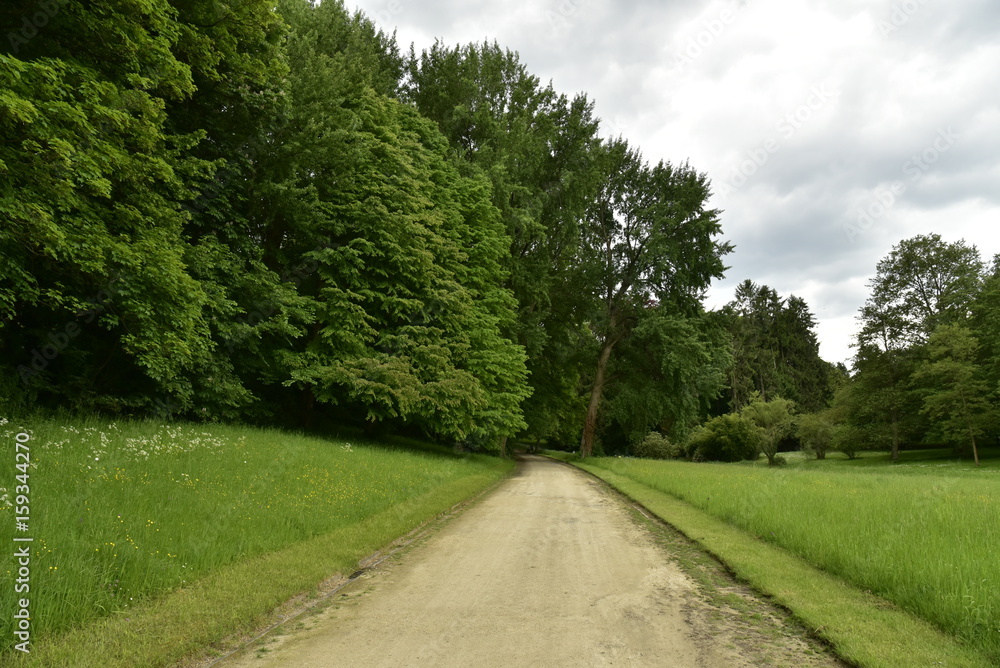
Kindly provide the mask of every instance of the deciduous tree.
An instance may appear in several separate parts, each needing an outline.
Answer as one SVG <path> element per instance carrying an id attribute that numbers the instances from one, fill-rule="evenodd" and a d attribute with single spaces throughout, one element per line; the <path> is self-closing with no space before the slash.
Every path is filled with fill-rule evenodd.
<path id="1" fill-rule="evenodd" d="M 918 411 L 919 397 L 915 396 L 909 383 L 920 348 L 938 326 L 966 319 L 982 283 L 983 266 L 977 250 L 961 241 L 954 243 L 944 242 L 938 234 L 903 240 L 878 266 L 876 275 L 870 283 L 871 294 L 861 311 L 855 364 L 858 401 L 870 418 L 867 428 L 881 440 L 888 441 L 893 461 L 898 459 L 902 438 Z M 853 418 L 856 422 L 863 419 L 858 412 Z"/>
<path id="2" fill-rule="evenodd" d="M 608 420 L 619 425 L 632 446 L 637 445 L 651 429 L 658 429 L 677 442 L 682 442 L 692 428 L 707 417 L 711 403 L 718 395 L 724 385 L 724 372 L 730 360 L 725 331 L 712 314 L 700 314 L 689 318 L 662 306 L 650 306 L 642 311 L 633 331 L 618 347 L 609 364 L 609 385 L 606 395 L 605 413 Z"/>
<path id="3" fill-rule="evenodd" d="M 435 122 L 459 156 L 484 172 L 492 184 L 492 201 L 499 211 L 511 245 L 504 262 L 510 287 L 517 301 L 517 317 L 505 333 L 527 350 L 532 397 L 524 406 L 530 437 L 566 441 L 579 435 L 579 384 L 589 343 L 582 339 L 582 306 L 588 292 L 575 280 L 581 221 L 600 184 L 596 165 L 598 120 L 593 114 L 593 103 L 581 94 L 572 98 L 560 95 L 529 72 L 517 54 L 490 42 L 450 48 L 439 42 L 420 54 L 410 54 L 404 97 Z"/>
<path id="4" fill-rule="evenodd" d="M 666 312 L 695 315 L 710 281 L 724 273 L 722 258 L 732 247 L 715 239 L 720 232 L 717 211 L 704 208 L 709 195 L 708 180 L 688 165 L 677 166 L 662 162 L 650 168 L 637 152 L 621 139 L 608 142 L 603 159 L 605 179 L 601 192 L 588 213 L 583 236 L 580 265 L 581 286 L 586 286 L 592 299 L 587 321 L 599 349 L 590 388 L 581 444 L 581 456 L 588 457 L 592 452 L 600 407 L 607 383 L 609 364 L 617 346 L 632 335 L 645 309 L 655 300 Z"/>
<path id="5" fill-rule="evenodd" d="M 312 302 L 317 321 L 306 338 L 289 352 L 290 384 L 308 391 L 320 402 L 347 407 L 366 416 L 370 423 L 397 422 L 417 425 L 434 434 L 459 439 L 477 435 L 494 442 L 524 427 L 519 405 L 527 393 L 523 350 L 501 334 L 513 318 L 515 303 L 504 283 L 503 259 L 509 247 L 497 209 L 490 203 L 490 184 L 474 169 L 463 175 L 436 126 L 408 106 L 379 92 L 372 84 L 370 71 L 354 65 L 355 53 L 329 36 L 328 26 L 352 21 L 341 5 L 300 7 L 291 18 L 291 117 L 286 129 L 285 172 L 275 175 L 274 203 L 270 226 L 281 230 L 269 251 L 283 264 L 298 256 L 315 262 L 315 274 L 299 288 Z"/>
<path id="6" fill-rule="evenodd" d="M 824 412 L 807 414 L 799 416 L 796 421 L 796 432 L 804 451 L 813 453 L 818 460 L 823 460 L 831 447 L 836 428 L 836 424 Z"/>
<path id="7" fill-rule="evenodd" d="M 769 466 L 775 466 L 779 443 L 784 437 L 790 434 L 794 426 L 794 403 L 790 401 L 779 397 L 766 401 L 758 395 L 754 395 L 749 403 L 740 411 L 740 415 L 748 419 L 760 429 L 762 434 L 761 443 L 761 450 L 768 459 Z"/>
<path id="8" fill-rule="evenodd" d="M 979 466 L 977 439 L 984 433 L 991 407 L 987 397 L 987 385 L 980 377 L 977 361 L 979 343 L 968 328 L 958 324 L 940 325 L 931 336 L 927 347 L 928 357 L 917 369 L 914 375 L 915 380 L 924 382 L 923 393 L 923 411 L 933 419 L 935 428 L 951 443 L 971 445 L 975 463 Z"/>

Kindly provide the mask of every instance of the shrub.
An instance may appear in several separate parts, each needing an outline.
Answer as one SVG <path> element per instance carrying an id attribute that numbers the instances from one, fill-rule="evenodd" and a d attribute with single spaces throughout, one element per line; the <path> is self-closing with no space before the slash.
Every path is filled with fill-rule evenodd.
<path id="1" fill-rule="evenodd" d="M 781 398 L 776 398 L 766 402 L 757 394 L 749 404 L 742 409 L 740 414 L 751 421 L 760 431 L 760 449 L 767 457 L 770 466 L 774 466 L 780 442 L 791 432 L 793 424 L 794 402 Z"/>
<path id="2" fill-rule="evenodd" d="M 671 443 L 667 437 L 660 433 L 655 431 L 649 433 L 642 441 L 633 447 L 633 454 L 637 457 L 651 459 L 669 459 L 677 457 L 683 453 L 678 447 Z"/>
<path id="3" fill-rule="evenodd" d="M 688 456 L 695 461 L 716 461 L 731 462 L 752 459 L 756 459 L 759 454 L 762 440 L 760 430 L 752 421 L 737 414 L 728 414 L 714 418 L 691 433 L 686 448 Z"/>
<path id="4" fill-rule="evenodd" d="M 801 416 L 798 420 L 797 433 L 802 445 L 803 451 L 814 453 L 817 460 L 825 459 L 827 451 L 831 448 L 836 427 L 824 413 L 814 413 Z"/>
<path id="5" fill-rule="evenodd" d="M 849 459 L 855 459 L 857 455 L 862 449 L 862 435 L 857 428 L 849 425 L 842 425 L 834 429 L 831 445 L 833 449 L 841 452 L 846 455 Z"/>

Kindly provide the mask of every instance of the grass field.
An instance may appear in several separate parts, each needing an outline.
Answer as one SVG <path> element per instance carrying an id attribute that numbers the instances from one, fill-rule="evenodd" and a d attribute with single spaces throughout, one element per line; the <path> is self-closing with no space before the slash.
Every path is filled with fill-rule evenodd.
<path id="1" fill-rule="evenodd" d="M 789 466 L 773 469 L 753 464 L 700 464 L 616 458 L 586 460 L 589 466 L 604 469 L 680 499 L 754 535 L 794 553 L 823 570 L 888 599 L 979 649 L 1000 666 L 1000 537 L 1000 459 L 989 459 L 980 470 L 933 452 L 905 454 L 903 463 L 889 466 L 879 454 L 852 461 L 832 458 L 826 461 L 811 461 L 792 455 Z"/>
<path id="2" fill-rule="evenodd" d="M 429 447 L 419 450 L 327 440 L 286 433 L 237 427 L 141 423 L 36 421 L 23 425 L 11 422 L 0 427 L 7 464 L 0 468 L 0 539 L 9 548 L 15 535 L 15 434 L 23 430 L 30 432 L 30 532 L 32 538 L 30 588 L 33 645 L 104 616 L 127 618 L 135 607 L 235 564 L 339 531 L 407 505 L 407 517 L 430 517 L 448 506 L 413 509 L 414 500 L 460 482 L 465 496 L 498 480 L 509 470 L 509 463 L 480 456 L 459 456 Z M 7 558 L 0 607 L 3 651 L 13 646 L 14 581 L 16 566 Z M 365 543 L 369 536 L 355 537 L 357 551 L 378 549 Z M 340 544 L 337 549 L 350 554 L 352 546 Z M 396 527 L 397 536 L 413 526 Z"/>

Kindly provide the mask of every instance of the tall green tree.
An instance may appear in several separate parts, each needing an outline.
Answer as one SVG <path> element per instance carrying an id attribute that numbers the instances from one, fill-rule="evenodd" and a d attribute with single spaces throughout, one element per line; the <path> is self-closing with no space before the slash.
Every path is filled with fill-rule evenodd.
<path id="1" fill-rule="evenodd" d="M 975 301 L 972 306 L 972 316 L 968 324 L 980 344 L 979 362 L 983 380 L 987 383 L 990 399 L 995 409 L 1000 407 L 1000 255 L 993 259 L 992 269 Z M 995 440 L 999 434 L 995 424 L 988 427 L 988 434 Z"/>
<path id="2" fill-rule="evenodd" d="M 855 375 L 851 383 L 852 391 L 846 394 L 851 401 L 848 411 L 851 421 L 865 437 L 865 446 L 871 449 L 889 450 L 893 461 L 898 460 L 900 449 L 904 443 L 918 441 L 927 426 L 920 414 L 920 400 L 910 383 L 918 358 L 916 351 L 909 349 L 891 349 L 887 351 L 871 345 L 860 346 L 854 360 Z"/>
<path id="3" fill-rule="evenodd" d="M 773 288 L 746 280 L 737 287 L 733 301 L 723 309 L 731 339 L 733 362 L 728 372 L 729 408 L 737 411 L 749 402 L 751 394 L 756 392 L 765 398 L 780 396 L 788 397 L 807 411 L 821 410 L 832 396 L 831 382 L 832 366 L 820 358 L 818 341 L 815 331 L 816 321 L 804 300 L 793 295 L 784 300 Z"/>
<path id="4" fill-rule="evenodd" d="M 534 438 L 564 440 L 578 433 L 579 386 L 587 342 L 582 339 L 581 314 L 584 295 L 575 280 L 581 221 L 600 183 L 595 164 L 598 125 L 591 102 L 581 95 L 571 98 L 556 93 L 551 85 L 544 86 L 526 68 L 516 53 L 488 43 L 449 48 L 440 42 L 419 54 L 411 52 L 404 95 L 424 115 L 435 121 L 456 154 L 485 173 L 492 183 L 492 201 L 499 210 L 511 245 L 505 264 L 519 311 L 507 334 L 526 349 L 533 393 L 524 407 L 530 433 Z"/>
<path id="5" fill-rule="evenodd" d="M 608 142 L 602 160 L 605 179 L 600 193 L 588 213 L 583 235 L 580 265 L 581 284 L 591 291 L 587 322 L 598 347 L 581 441 L 581 456 L 591 455 L 603 396 L 609 380 L 609 364 L 618 345 L 632 336 L 645 310 L 655 301 L 668 312 L 695 315 L 710 281 L 724 272 L 722 258 L 732 247 L 715 239 L 720 232 L 717 211 L 704 208 L 710 192 L 707 179 L 688 165 L 676 166 L 663 162 L 651 167 L 644 163 L 639 153 L 621 139 Z"/>
<path id="6" fill-rule="evenodd" d="M 197 93 L 189 98 L 169 102 L 166 108 L 168 126 L 178 132 L 202 132 L 206 138 L 191 150 L 212 168 L 188 178 L 190 194 L 183 204 L 188 218 L 184 232 L 190 246 L 185 258 L 190 273 L 210 296 L 204 310 L 216 348 L 196 381 L 196 398 L 205 414 L 220 417 L 251 415 L 268 420 L 285 412 L 282 407 L 271 405 L 268 387 L 278 381 L 270 342 L 302 337 L 309 315 L 292 282 L 302 271 L 300 266 L 290 268 L 267 262 L 264 253 L 264 234 L 257 211 L 259 195 L 267 190 L 269 173 L 263 166 L 275 150 L 276 132 L 287 107 L 287 26 L 273 3 L 259 0 L 231 4 L 194 0 L 172 0 L 181 34 L 177 50 L 179 59 L 189 67 Z"/>
<path id="7" fill-rule="evenodd" d="M 654 428 L 667 435 L 675 442 L 683 441 L 690 429 L 702 422 L 708 414 L 712 400 L 717 397 L 724 385 L 725 370 L 731 361 L 723 327 L 711 314 L 699 314 L 693 317 L 682 316 L 670 308 L 651 306 L 642 312 L 631 335 L 622 341 L 609 363 L 605 413 L 608 420 L 620 426 L 631 446 L 636 446 Z"/>
<path id="8" fill-rule="evenodd" d="M 788 298 L 779 318 L 778 337 L 781 365 L 788 379 L 784 396 L 795 402 L 800 409 L 807 411 L 815 411 L 826 407 L 831 399 L 838 372 L 835 366 L 820 357 L 818 338 L 816 332 L 817 321 L 804 299 L 793 295 Z"/>
<path id="9" fill-rule="evenodd" d="M 976 465 L 979 466 L 977 439 L 983 434 L 991 416 L 991 405 L 987 398 L 988 390 L 987 385 L 980 376 L 980 368 L 977 362 L 979 343 L 969 329 L 959 324 L 946 324 L 938 327 L 930 338 L 927 348 L 928 356 L 913 374 L 915 380 L 924 382 L 923 395 L 923 411 L 933 419 L 935 428 L 950 443 L 971 446 Z"/>
<path id="10" fill-rule="evenodd" d="M 779 371 L 777 343 L 775 333 L 777 322 L 784 304 L 777 292 L 768 286 L 758 285 L 748 279 L 736 287 L 733 301 L 722 310 L 727 317 L 732 344 L 733 362 L 728 372 L 728 380 L 731 410 L 738 410 L 748 404 L 754 391 L 765 397 L 780 394 L 782 389 L 778 375 Z"/>
<path id="11" fill-rule="evenodd" d="M 498 213 L 490 201 L 490 184 L 472 169 L 464 175 L 449 154 L 447 143 L 432 122 L 372 86 L 374 71 L 357 65 L 368 60 L 328 35 L 345 32 L 335 26 L 355 21 L 338 2 L 314 6 L 297 3 L 284 9 L 293 27 L 288 49 L 291 69 L 289 119 L 282 129 L 282 154 L 276 158 L 264 252 L 286 267 L 300 257 L 315 262 L 315 271 L 298 288 L 310 301 L 315 318 L 307 336 L 291 347 L 283 359 L 291 371 L 285 384 L 298 388 L 317 401 L 362 413 L 371 424 L 395 422 L 416 425 L 430 433 L 458 439 L 476 437 L 496 442 L 524 427 L 519 405 L 527 393 L 523 350 L 501 334 L 513 319 L 515 302 L 504 284 L 503 258 L 509 246 Z"/>
<path id="12" fill-rule="evenodd" d="M 750 402 L 740 411 L 740 415 L 749 420 L 761 431 L 761 450 L 767 458 L 769 466 L 774 466 L 777 462 L 777 454 L 780 441 L 791 433 L 794 427 L 794 402 L 778 397 L 765 401 L 760 395 L 754 395 Z"/>
<path id="13" fill-rule="evenodd" d="M 901 242 L 878 264 L 876 276 L 869 282 L 871 294 L 861 311 L 862 328 L 859 337 L 859 343 L 876 345 L 883 350 L 891 350 L 924 343 L 938 326 L 966 319 L 972 303 L 982 286 L 984 266 L 978 250 L 962 241 L 951 243 L 943 241 L 939 234 L 911 237 Z"/>
<path id="14" fill-rule="evenodd" d="M 982 285 L 983 265 L 977 250 L 961 241 L 953 243 L 944 242 L 939 235 L 917 236 L 899 243 L 878 265 L 876 275 L 869 284 L 872 293 L 860 312 L 861 329 L 858 335 L 858 352 L 855 363 L 858 402 L 869 410 L 865 428 L 870 431 L 874 428 L 879 440 L 888 441 L 893 461 L 897 459 L 905 433 L 926 430 L 911 426 L 919 409 L 919 397 L 914 395 L 910 380 L 922 347 L 938 326 L 961 321 L 968 317 L 974 299 Z M 854 419 L 861 420 L 859 412 Z"/>
<path id="15" fill-rule="evenodd" d="M 213 344 L 205 309 L 211 298 L 187 269 L 184 202 L 192 176 L 209 173 L 212 166 L 192 153 L 205 132 L 170 128 L 165 107 L 191 98 L 197 92 L 190 66 L 179 56 L 184 35 L 175 7 L 163 0 L 144 2 L 62 3 L 31 39 L 9 42 L 0 58 L 0 214 L 6 221 L 0 230 L 0 335 L 3 357 L 19 367 L 20 377 L 46 401 L 120 409 L 149 407 L 158 393 L 187 408 L 195 402 L 194 378 L 211 358 Z M 16 26 L 39 9 L 34 2 L 4 3 L 0 23 Z"/>

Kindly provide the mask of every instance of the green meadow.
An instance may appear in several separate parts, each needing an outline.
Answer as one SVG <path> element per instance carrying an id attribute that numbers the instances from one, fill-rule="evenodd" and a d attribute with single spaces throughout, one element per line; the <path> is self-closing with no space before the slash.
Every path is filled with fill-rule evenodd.
<path id="1" fill-rule="evenodd" d="M 33 648 L 104 617 L 128 618 L 167 594 L 189 587 L 206 576 L 293 546 L 342 532 L 351 538 L 333 540 L 338 555 L 352 554 L 355 561 L 466 497 L 487 487 L 505 475 L 512 464 L 484 456 L 460 455 L 429 445 L 392 446 L 357 442 L 350 439 L 330 440 L 279 431 L 230 426 L 127 422 L 46 420 L 0 425 L 7 465 L 0 468 L 0 539 L 8 547 L 17 533 L 14 514 L 14 435 L 21 431 L 30 433 L 30 520 L 31 552 L 30 599 Z M 3 651 L 12 654 L 14 597 L 0 596 Z M 377 516 L 390 533 L 378 540 L 369 530 L 345 532 Z M 15 563 L 6 558 L 4 591 L 14 592 Z M 274 595 L 279 601 L 300 591 L 280 591 Z M 336 573 L 334 559 L 326 576 Z"/>
<path id="2" fill-rule="evenodd" d="M 586 465 L 627 478 L 686 502 L 730 524 L 793 553 L 822 570 L 891 601 L 976 648 L 1000 665 L 1000 529 L 1000 458 L 987 459 L 981 469 L 930 451 L 904 454 L 902 463 L 890 465 L 885 456 L 872 454 L 853 461 L 833 456 L 825 461 L 812 461 L 793 453 L 788 466 L 772 468 L 755 464 L 714 464 L 615 458 L 589 459 Z"/>

